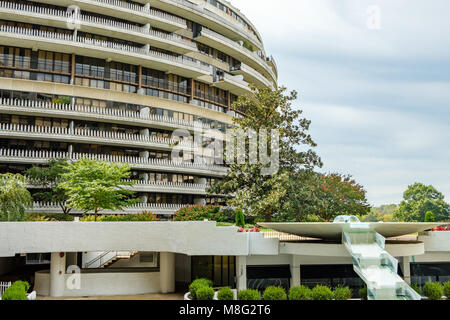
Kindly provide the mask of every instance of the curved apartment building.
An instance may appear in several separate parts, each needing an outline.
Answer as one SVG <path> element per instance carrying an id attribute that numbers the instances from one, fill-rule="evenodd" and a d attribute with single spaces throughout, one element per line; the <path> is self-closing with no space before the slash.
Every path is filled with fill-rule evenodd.
<path id="1" fill-rule="evenodd" d="M 192 152 L 180 151 L 175 159 L 172 150 L 175 145 L 183 150 L 205 149 L 205 141 L 199 144 L 193 137 L 195 133 L 205 136 L 211 129 L 222 134 L 231 126 L 233 117 L 243 116 L 240 110 L 234 110 L 232 104 L 239 96 L 250 93 L 249 85 L 274 88 L 277 84 L 277 68 L 274 60 L 266 54 L 260 34 L 246 17 L 228 2 L 213 0 L 34 0 L 0 1 L 0 172 L 22 172 L 34 164 L 44 164 L 51 158 L 77 159 L 87 157 L 110 161 L 127 162 L 131 165 L 136 195 L 142 198 L 142 204 L 125 210 L 130 213 L 148 210 L 167 217 L 185 204 L 220 203 L 220 197 L 207 198 L 206 189 L 208 185 L 226 174 L 226 167 L 217 163 L 213 153 L 203 152 L 202 162 L 195 161 Z M 43 212 L 58 212 L 60 207 L 53 204 L 35 203 L 33 210 Z M 189 132 L 190 136 L 180 137 L 172 134 L 179 129 Z"/>

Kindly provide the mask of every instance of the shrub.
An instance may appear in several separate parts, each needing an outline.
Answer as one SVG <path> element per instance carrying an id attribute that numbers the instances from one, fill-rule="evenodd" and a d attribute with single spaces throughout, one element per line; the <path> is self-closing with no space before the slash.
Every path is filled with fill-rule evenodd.
<path id="1" fill-rule="evenodd" d="M 352 292 L 349 287 L 338 286 L 333 292 L 333 296 L 335 300 L 347 300 L 351 299 L 352 295 Z"/>
<path id="2" fill-rule="evenodd" d="M 193 299 L 197 299 L 197 292 L 200 288 L 207 287 L 212 287 L 213 283 L 210 280 L 203 278 L 199 279 L 197 279 L 193 281 L 189 287 L 189 291 Z"/>
<path id="3" fill-rule="evenodd" d="M 103 215 L 97 216 L 97 222 L 149 222 L 158 221 L 157 216 L 149 211 L 144 211 L 139 214 L 134 214 L 112 215 Z M 79 220 L 85 222 L 95 222 L 95 215 L 85 215 Z"/>
<path id="4" fill-rule="evenodd" d="M 3 292 L 2 296 L 2 300 L 28 300 L 27 296 L 27 292 L 31 286 L 27 283 L 29 282 L 20 281 L 16 281 L 7 289 Z"/>
<path id="5" fill-rule="evenodd" d="M 263 296 L 264 300 L 287 300 L 287 296 L 284 289 L 281 287 L 270 286 L 266 288 L 263 294 Z"/>
<path id="6" fill-rule="evenodd" d="M 312 300 L 332 300 L 333 298 L 333 293 L 331 289 L 326 286 L 318 285 L 312 289 L 312 296 L 311 294 Z"/>
<path id="7" fill-rule="evenodd" d="M 362 301 L 363 300 L 367 300 L 368 298 L 368 294 L 367 287 L 364 287 L 359 290 L 359 295 Z"/>
<path id="8" fill-rule="evenodd" d="M 425 222 L 435 222 L 435 218 L 433 212 L 431 211 L 427 211 L 425 215 L 424 223 Z"/>
<path id="9" fill-rule="evenodd" d="M 204 286 L 205 287 L 200 287 L 196 292 L 196 296 L 197 300 L 213 300 L 214 296 L 214 292 L 215 293 L 213 288 Z"/>
<path id="10" fill-rule="evenodd" d="M 28 213 L 25 218 L 25 221 L 73 221 L 74 217 L 73 216 L 69 214 L 57 213 Z"/>
<path id="11" fill-rule="evenodd" d="M 237 209 L 235 213 L 235 224 L 240 227 L 245 228 L 245 218 L 243 213 L 242 210 L 238 209 Z"/>
<path id="12" fill-rule="evenodd" d="M 425 284 L 423 288 L 423 294 L 427 297 L 432 300 L 439 300 L 442 298 L 443 294 L 443 287 L 440 283 L 436 282 L 429 282 Z"/>
<path id="13" fill-rule="evenodd" d="M 419 285 L 415 284 L 412 284 L 410 285 L 413 290 L 419 294 L 421 294 L 421 287 L 420 289 Z"/>
<path id="14" fill-rule="evenodd" d="M 222 213 L 220 210 L 220 207 L 208 205 L 195 205 L 193 206 L 187 206 L 182 208 L 175 212 L 173 220 L 176 221 L 202 221 L 206 219 L 211 220 L 209 221 L 223 222 Z"/>
<path id="15" fill-rule="evenodd" d="M 445 282 L 443 286 L 443 295 L 447 297 L 447 299 L 450 299 L 450 281 L 446 282 Z"/>
<path id="16" fill-rule="evenodd" d="M 259 291 L 258 290 L 250 289 L 245 289 L 247 290 L 243 290 L 238 293 L 238 300 L 242 300 L 253 301 L 261 300 L 261 296 Z"/>
<path id="17" fill-rule="evenodd" d="M 289 294 L 289 300 L 311 300 L 311 290 L 309 287 L 305 286 L 295 286 L 291 288 Z"/>
<path id="18" fill-rule="evenodd" d="M 221 288 L 218 292 L 218 300 L 234 300 L 234 294 L 232 290 L 228 287 L 224 287 L 226 288 Z"/>
<path id="19" fill-rule="evenodd" d="M 217 222 L 235 223 L 235 210 L 227 207 L 228 208 L 221 209 L 220 220 L 222 220 Z"/>

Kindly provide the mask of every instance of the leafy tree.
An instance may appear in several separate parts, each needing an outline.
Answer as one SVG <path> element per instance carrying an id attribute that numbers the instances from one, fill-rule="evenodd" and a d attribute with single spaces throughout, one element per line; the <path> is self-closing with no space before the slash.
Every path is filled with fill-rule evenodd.
<path id="1" fill-rule="evenodd" d="M 42 187 L 45 191 L 38 192 L 33 195 L 35 199 L 45 202 L 50 202 L 57 203 L 61 208 L 66 216 L 72 210 L 67 205 L 68 196 L 65 189 L 60 186 L 62 180 L 63 174 L 68 171 L 68 161 L 64 159 L 50 159 L 47 166 L 34 166 L 26 171 L 25 174 L 28 178 L 31 184 Z"/>
<path id="2" fill-rule="evenodd" d="M 435 222 L 435 219 L 432 211 L 427 211 L 425 215 L 425 219 L 424 222 Z"/>
<path id="3" fill-rule="evenodd" d="M 293 177 L 291 177 L 288 187 L 288 200 L 284 202 L 285 215 L 298 221 L 332 221 L 336 216 L 349 214 L 354 215 L 366 215 L 370 210 L 370 206 L 367 201 L 366 192 L 363 187 L 356 182 L 351 176 L 338 174 L 339 173 L 324 174 L 313 172 L 304 171 L 298 173 Z"/>
<path id="4" fill-rule="evenodd" d="M 98 213 L 102 210 L 120 210 L 124 207 L 136 203 L 137 200 L 130 199 L 134 192 L 126 188 L 135 184 L 131 181 L 123 181 L 130 177 L 130 166 L 127 164 L 102 162 L 85 158 L 68 165 L 67 170 L 63 175 L 63 181 L 59 186 L 65 190 L 68 196 L 68 207 L 75 208 L 81 210 L 85 213 L 93 210 L 96 221 Z"/>
<path id="5" fill-rule="evenodd" d="M 398 209 L 394 213 L 394 218 L 396 221 L 413 222 L 420 222 L 425 221 L 425 216 L 426 212 L 431 211 L 433 214 L 436 221 L 444 221 L 450 219 L 450 208 L 449 204 L 445 202 L 443 194 L 436 190 L 432 185 L 427 186 L 421 183 L 416 183 L 409 186 L 403 195 L 403 200 L 400 204 Z"/>
<path id="6" fill-rule="evenodd" d="M 376 222 L 381 221 L 388 222 L 392 222 L 393 218 L 393 214 L 396 209 L 398 208 L 398 204 L 388 204 L 386 205 L 382 205 L 378 207 L 373 207 L 368 214 L 360 217 L 360 220 L 364 222 Z"/>
<path id="7" fill-rule="evenodd" d="M 30 192 L 26 189 L 27 183 L 27 179 L 23 176 L 19 174 L 14 174 L 9 173 L 5 174 L 0 174 L 0 220 L 7 221 L 24 221 L 25 213 L 26 208 L 32 206 L 33 202 Z"/>
<path id="8" fill-rule="evenodd" d="M 278 130 L 280 137 L 278 150 L 279 154 L 279 169 L 276 173 L 267 175 L 261 174 L 263 169 L 267 169 L 270 165 L 259 164 L 252 164 L 248 161 L 243 164 L 230 164 L 230 170 L 224 179 L 209 189 L 209 194 L 223 194 L 234 195 L 227 200 L 228 205 L 242 209 L 246 215 L 255 216 L 263 216 L 266 221 L 271 221 L 272 217 L 282 210 L 283 199 L 287 196 L 286 188 L 290 175 L 301 169 L 311 169 L 316 166 L 321 166 L 322 162 L 315 152 L 307 148 L 317 146 L 308 133 L 310 121 L 301 117 L 302 111 L 293 109 L 292 104 L 297 98 L 297 92 L 293 91 L 286 95 L 284 86 L 275 90 L 267 89 L 259 89 L 252 87 L 252 95 L 240 97 L 233 105 L 234 108 L 245 112 L 246 116 L 242 118 L 234 118 L 234 124 L 240 129 L 258 132 L 265 129 L 269 132 L 273 129 Z M 250 150 L 248 142 L 245 147 L 248 155 Z M 271 142 L 268 140 L 268 150 L 271 150 Z"/>

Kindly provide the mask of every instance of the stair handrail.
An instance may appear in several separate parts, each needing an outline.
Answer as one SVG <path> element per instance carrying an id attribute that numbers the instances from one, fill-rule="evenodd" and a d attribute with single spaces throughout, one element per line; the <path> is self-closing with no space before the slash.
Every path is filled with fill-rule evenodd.
<path id="1" fill-rule="evenodd" d="M 104 257 L 110 253 L 115 252 L 113 251 L 106 251 L 104 252 L 100 255 L 90 261 L 85 264 L 85 268 L 87 268 L 99 260 L 100 260 Z M 101 265 L 101 260 L 100 262 L 100 267 Z M 116 254 L 117 256 L 117 252 L 116 250 Z"/>

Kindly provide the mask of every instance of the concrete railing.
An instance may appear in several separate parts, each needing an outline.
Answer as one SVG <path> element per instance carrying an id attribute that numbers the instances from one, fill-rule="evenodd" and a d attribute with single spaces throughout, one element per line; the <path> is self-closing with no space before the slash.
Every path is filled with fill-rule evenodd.
<path id="1" fill-rule="evenodd" d="M 158 182 L 154 181 L 154 182 L 146 180 L 124 180 L 124 182 L 133 183 L 133 186 L 127 187 L 133 190 L 140 189 L 138 190 L 149 189 L 155 189 L 163 191 L 170 190 L 172 191 L 177 190 L 183 191 L 205 194 L 206 194 L 206 190 L 207 186 L 206 184 L 186 183 L 166 182 Z"/>
<path id="2" fill-rule="evenodd" d="M 176 211 L 188 205 L 176 204 L 141 203 L 123 208 L 123 210 L 114 211 L 108 210 L 102 211 L 101 214 L 138 214 L 144 211 L 149 211 L 155 214 L 164 215 L 173 215 Z M 58 203 L 44 202 L 34 202 L 32 208 L 28 208 L 26 212 L 45 213 L 62 213 L 61 207 Z M 81 210 L 72 209 L 70 213 L 73 214 L 82 214 Z M 88 214 L 93 214 L 93 212 L 88 212 Z"/>
<path id="3" fill-rule="evenodd" d="M 154 167 L 180 168 L 184 168 L 184 169 L 216 171 L 225 174 L 229 170 L 225 167 L 219 166 L 212 166 L 204 164 L 196 163 L 180 162 L 158 159 L 128 156 L 122 156 L 99 154 L 88 154 L 78 153 L 60 152 L 40 150 L 24 150 L 4 149 L 0 149 L 0 159 L 33 159 L 37 163 L 44 163 L 52 159 L 66 159 L 74 161 L 77 161 L 84 158 L 91 159 L 95 159 L 100 161 L 124 163 L 128 163 L 133 167 L 139 167 L 148 166 L 149 168 Z"/>
<path id="4" fill-rule="evenodd" d="M 211 129 L 211 126 L 198 121 L 186 121 L 164 116 L 155 115 L 147 113 L 128 110 L 123 110 L 108 108 L 97 107 L 81 105 L 65 104 L 56 103 L 44 101 L 26 100 L 4 98 L 0 100 L 0 106 L 23 108 L 34 110 L 55 111 L 67 113 L 68 112 L 73 112 L 82 114 L 92 117 L 93 114 L 115 118 L 119 120 L 127 120 L 131 119 L 138 120 L 146 120 L 157 123 L 164 123 L 172 125 L 193 128 Z"/>
<path id="5" fill-rule="evenodd" d="M 257 71 L 249 66 L 241 62 L 241 64 L 239 66 L 235 67 L 230 67 L 230 71 L 236 71 L 240 70 L 245 73 L 246 73 L 257 79 L 266 86 L 269 87 L 273 88 L 273 83 Z"/>
<path id="6" fill-rule="evenodd" d="M 17 34 L 28 37 L 41 38 L 60 41 L 94 46 L 98 48 L 102 48 L 124 52 L 139 54 L 145 57 L 151 57 L 159 59 L 167 60 L 197 69 L 199 69 L 209 74 L 212 74 L 212 66 L 208 64 L 195 59 L 186 57 L 182 55 L 178 56 L 174 56 L 156 51 L 150 50 L 145 46 L 143 47 L 139 47 L 108 41 L 87 38 L 70 34 L 58 33 L 18 27 L 1 25 L 0 28 L 0 32 Z"/>
<path id="7" fill-rule="evenodd" d="M 172 147 L 195 148 L 196 144 L 191 142 L 181 141 L 181 142 L 175 139 L 162 138 L 137 134 L 131 134 L 108 131 L 99 131 L 90 129 L 78 128 L 73 129 L 67 128 L 50 127 L 40 126 L 9 124 L 4 124 L 0 124 L 0 135 L 2 132 L 7 134 L 16 133 L 23 134 L 48 135 L 53 136 L 56 138 L 70 138 L 70 136 L 81 137 L 88 137 L 94 140 L 99 139 L 106 139 L 109 141 L 113 140 L 125 142 L 129 142 L 135 144 L 138 142 L 143 143 L 155 144 L 167 147 Z"/>

